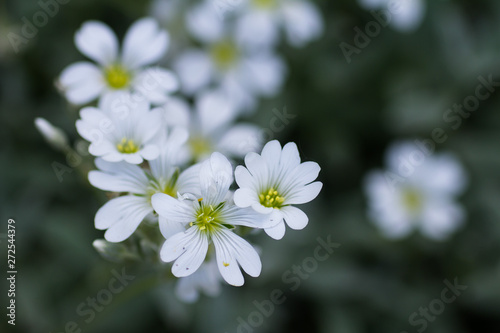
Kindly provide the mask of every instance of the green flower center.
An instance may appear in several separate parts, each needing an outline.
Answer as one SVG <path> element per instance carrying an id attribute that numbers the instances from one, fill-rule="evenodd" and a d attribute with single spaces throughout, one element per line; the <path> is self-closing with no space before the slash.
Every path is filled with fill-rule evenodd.
<path id="1" fill-rule="evenodd" d="M 196 220 L 190 223 L 190 226 L 196 225 L 200 231 L 210 232 L 220 227 L 224 223 L 220 219 L 220 212 L 225 203 L 224 202 L 215 207 L 212 205 L 204 205 L 202 202 L 203 199 L 198 199 L 199 207 L 196 213 Z"/>
<path id="2" fill-rule="evenodd" d="M 212 146 L 210 142 L 204 138 L 200 137 L 194 137 L 189 140 L 189 145 L 192 153 L 195 158 L 195 159 L 199 159 L 201 157 L 212 152 Z"/>
<path id="3" fill-rule="evenodd" d="M 175 198 L 177 197 L 177 183 L 180 173 L 179 169 L 176 169 L 172 175 L 169 179 L 164 179 L 162 176 L 158 179 L 154 178 L 149 172 L 146 172 L 146 176 L 148 177 L 149 181 L 149 185 L 146 191 L 146 195 L 150 200 L 153 195 L 157 193 L 163 193 Z"/>
<path id="4" fill-rule="evenodd" d="M 219 68 L 224 70 L 228 69 L 234 65 L 237 60 L 239 56 L 239 52 L 236 46 L 233 42 L 227 41 L 223 41 L 213 45 L 211 50 L 211 54 L 212 58 L 215 63 Z"/>
<path id="5" fill-rule="evenodd" d="M 105 70 L 105 78 L 107 83 L 111 88 L 116 89 L 120 89 L 124 88 L 128 86 L 131 80 L 131 76 L 129 72 L 122 66 L 118 64 L 109 66 Z"/>
<path id="6" fill-rule="evenodd" d="M 127 154 L 131 154 L 135 153 L 139 151 L 140 145 L 136 144 L 132 139 L 127 139 L 125 136 L 117 145 L 117 150 L 121 153 Z"/>
<path id="7" fill-rule="evenodd" d="M 277 192 L 274 188 L 270 188 L 269 190 L 262 192 L 259 196 L 260 202 L 263 206 L 268 207 L 277 208 L 281 208 L 285 199 L 284 198 L 284 197 L 279 195 L 278 190 Z"/>
<path id="8" fill-rule="evenodd" d="M 253 5 L 258 8 L 265 9 L 269 9 L 275 7 L 277 4 L 277 0 L 253 0 Z"/>
<path id="9" fill-rule="evenodd" d="M 411 212 L 412 213 L 418 212 L 421 208 L 423 203 L 422 204 L 422 199 L 421 194 L 417 191 L 413 189 L 405 189 L 403 192 L 403 204 L 407 210 Z"/>

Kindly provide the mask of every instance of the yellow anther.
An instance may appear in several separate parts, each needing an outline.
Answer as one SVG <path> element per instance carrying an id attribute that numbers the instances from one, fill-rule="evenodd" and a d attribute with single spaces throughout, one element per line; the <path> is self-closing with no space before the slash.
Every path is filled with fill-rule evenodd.
<path id="1" fill-rule="evenodd" d="M 223 262 L 224 267 L 228 267 L 229 265 L 229 263 Z"/>
<path id="2" fill-rule="evenodd" d="M 200 198 L 199 197 L 198 202 L 201 202 L 203 199 L 204 198 Z"/>

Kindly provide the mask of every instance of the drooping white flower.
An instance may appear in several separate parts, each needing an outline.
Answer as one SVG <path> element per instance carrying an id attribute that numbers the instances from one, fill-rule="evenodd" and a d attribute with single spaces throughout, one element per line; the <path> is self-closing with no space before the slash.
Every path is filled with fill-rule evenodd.
<path id="1" fill-rule="evenodd" d="M 126 34 L 123 44 L 123 48 L 120 53 L 118 40 L 113 31 L 106 25 L 97 21 L 86 21 L 75 36 L 75 42 L 78 49 L 85 55 L 96 62 L 97 64 L 85 61 L 76 63 L 66 68 L 60 76 L 59 82 L 67 98 L 71 103 L 79 105 L 88 103 L 110 92 L 119 91 L 126 91 L 138 93 L 155 105 L 163 103 L 168 99 L 168 94 L 178 89 L 178 82 L 175 76 L 168 70 L 158 67 L 146 67 L 158 61 L 166 53 L 170 39 L 166 31 L 159 29 L 158 25 L 152 18 L 144 18 L 134 23 Z"/>
<path id="2" fill-rule="evenodd" d="M 176 285 L 175 292 L 178 298 L 182 301 L 188 303 L 192 303 L 197 301 L 200 295 L 200 291 L 209 296 L 217 296 L 220 292 L 220 286 L 221 276 L 218 269 L 215 257 L 213 257 L 209 260 L 204 262 L 196 272 L 191 275 L 180 278 L 179 279 Z"/>
<path id="3" fill-rule="evenodd" d="M 233 181 L 232 168 L 230 162 L 221 153 L 213 153 L 209 159 L 202 163 L 199 175 L 202 195 L 198 198 L 189 197 L 182 199 L 176 199 L 164 194 L 155 194 L 152 198 L 152 203 L 155 210 L 160 216 L 171 223 L 177 223 L 187 227 L 187 230 L 167 238 L 160 252 L 161 259 L 166 262 L 175 261 L 172 267 L 172 273 L 178 277 L 186 277 L 196 272 L 205 260 L 210 243 L 214 244 L 217 266 L 222 276 L 227 283 L 236 286 L 243 286 L 244 280 L 240 267 L 253 278 L 261 274 L 261 262 L 258 254 L 250 244 L 231 230 L 235 226 L 245 226 L 253 228 L 263 228 L 267 226 L 262 214 L 257 213 L 251 209 L 242 209 L 233 204 L 229 188 Z"/>
<path id="4" fill-rule="evenodd" d="M 189 105 L 183 100 L 179 98 L 173 97 L 163 106 L 165 113 L 165 117 L 170 120 L 172 125 L 182 126 L 188 129 L 190 134 L 188 142 L 185 148 L 184 155 L 187 160 L 202 161 L 209 157 L 214 152 L 219 152 L 227 156 L 239 158 L 243 157 L 249 152 L 259 150 L 262 145 L 262 135 L 258 126 L 247 123 L 242 123 L 234 124 L 237 114 L 233 104 L 223 93 L 216 91 L 207 91 L 197 96 L 195 102 L 194 110 L 191 111 Z"/>
<path id="5" fill-rule="evenodd" d="M 92 185 L 102 190 L 116 192 L 124 192 L 128 194 L 113 199 L 100 208 L 95 217 L 95 227 L 100 230 L 107 230 L 104 237 L 111 242 L 119 242 L 129 238 L 147 215 L 153 213 L 153 208 L 151 204 L 151 197 L 156 193 L 162 193 L 174 197 L 179 193 L 200 193 L 199 176 L 200 165 L 194 165 L 182 172 L 171 162 L 176 160 L 175 153 L 175 147 L 180 145 L 188 136 L 180 132 L 173 132 L 169 138 L 169 142 L 163 146 L 162 152 L 158 158 L 150 162 L 150 170 L 143 169 L 136 165 L 132 165 L 124 162 L 112 163 L 108 162 L 98 157 L 95 162 L 99 170 L 89 172 L 89 180 Z M 160 216 L 160 227 L 163 235 L 170 235 L 185 230 L 179 225 L 163 221 Z"/>
<path id="6" fill-rule="evenodd" d="M 380 16 L 393 27 L 398 30 L 404 32 L 409 32 L 418 28 L 424 19 L 426 7 L 425 1 L 421 0 L 358 0 L 361 6 L 368 10 L 373 10 L 382 9 L 385 13 Z"/>
<path id="7" fill-rule="evenodd" d="M 67 150 L 69 146 L 67 137 L 65 133 L 61 129 L 54 126 L 44 118 L 36 118 L 34 123 L 39 132 L 40 132 L 46 141 L 55 149 L 63 151 Z"/>
<path id="8" fill-rule="evenodd" d="M 301 47 L 310 41 L 320 36 L 323 31 L 323 20 L 317 7 L 310 0 L 245 0 L 241 9 L 240 14 L 237 20 L 236 31 L 236 35 L 239 42 L 243 44 L 255 47 L 264 47 L 277 44 L 279 37 L 279 31 L 282 26 L 288 41 L 292 46 Z"/>
<path id="9" fill-rule="evenodd" d="M 450 154 L 430 154 L 428 149 L 411 142 L 399 142 L 394 144 L 388 149 L 386 157 L 387 171 L 373 171 L 368 174 L 365 180 L 365 190 L 369 203 L 368 215 L 387 238 L 403 238 L 415 230 L 419 230 L 427 237 L 438 240 L 446 239 L 452 233 L 463 224 L 465 217 L 465 210 L 455 201 L 455 197 L 463 192 L 467 182 L 467 178 L 462 167 L 456 158 Z"/>
<path id="10" fill-rule="evenodd" d="M 155 136 L 160 132 L 162 116 L 160 109 L 151 110 L 148 102 L 139 96 L 122 93 L 115 93 L 106 96 L 102 99 L 99 108 L 91 107 L 83 108 L 80 112 L 80 119 L 76 123 L 76 127 L 79 134 L 91 143 L 89 147 L 90 154 L 101 157 L 105 160 L 111 162 L 118 162 L 123 160 L 129 163 L 136 164 L 142 163 L 143 159 L 150 160 L 157 158 L 160 152 Z"/>
<path id="11" fill-rule="evenodd" d="M 237 42 L 234 37 L 234 29 L 230 29 L 225 26 L 226 21 L 220 18 L 212 5 L 206 1 L 191 10 L 187 16 L 187 25 L 192 35 L 201 42 L 202 48 L 192 48 L 180 53 L 172 66 L 178 74 L 183 92 L 190 95 L 197 93 L 210 86 L 223 90 L 236 106 L 238 110 L 248 111 L 254 107 L 257 97 L 268 97 L 273 96 L 279 92 L 283 83 L 286 70 L 283 60 L 269 48 L 262 48 L 253 52 Z"/>
<path id="12" fill-rule="evenodd" d="M 301 162 L 296 143 L 288 143 L 282 149 L 280 143 L 276 140 L 272 140 L 265 145 L 260 156 L 256 153 L 249 153 L 245 158 L 246 167 L 238 166 L 235 171 L 236 182 L 240 188 L 236 190 L 234 197 L 235 204 L 240 207 L 251 207 L 256 211 L 267 215 L 272 224 L 270 228 L 265 228 L 266 234 L 275 239 L 281 239 L 285 233 L 285 222 L 291 229 L 302 230 L 308 224 L 308 216 L 302 211 L 292 205 L 303 204 L 311 201 L 318 195 L 322 187 L 322 183 L 315 180 L 319 174 L 320 168 L 316 162 Z"/>

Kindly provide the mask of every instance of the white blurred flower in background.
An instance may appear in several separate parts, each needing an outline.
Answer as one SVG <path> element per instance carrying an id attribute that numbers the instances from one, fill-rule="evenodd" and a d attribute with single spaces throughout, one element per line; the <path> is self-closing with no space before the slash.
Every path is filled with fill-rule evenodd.
<path id="1" fill-rule="evenodd" d="M 292 46 L 301 47 L 312 40 L 318 38 L 323 32 L 323 20 L 318 9 L 311 1 L 303 0 L 244 0 L 237 17 L 236 32 L 237 39 L 242 43 L 247 44 L 253 47 L 264 47 L 277 44 L 280 38 L 280 28 L 283 28 L 287 40 Z"/>
<path id="2" fill-rule="evenodd" d="M 166 52 L 169 44 L 169 37 L 166 31 L 159 28 L 158 24 L 154 19 L 144 18 L 134 23 L 130 28 L 125 36 L 121 53 L 117 38 L 113 31 L 105 24 L 97 21 L 91 21 L 85 22 L 75 36 L 75 43 L 80 52 L 96 62 L 97 64 L 86 61 L 78 62 L 69 66 L 63 71 L 59 79 L 59 84 L 69 102 L 79 105 L 89 103 L 109 92 L 118 91 L 129 91 L 141 94 L 153 104 L 160 104 L 166 102 L 170 93 L 178 89 L 178 82 L 175 76 L 168 70 L 158 67 L 146 67 L 160 60 Z"/>
<path id="3" fill-rule="evenodd" d="M 252 51 L 244 44 L 234 38 L 233 31 L 226 26 L 227 21 L 221 18 L 212 5 L 208 2 L 203 2 L 190 10 L 186 15 L 186 23 L 188 30 L 194 38 L 200 41 L 203 47 L 188 49 L 178 55 L 172 65 L 179 77 L 182 91 L 189 95 L 193 95 L 210 86 L 223 90 L 239 110 L 249 111 L 255 107 L 257 97 L 268 97 L 276 95 L 281 89 L 287 69 L 282 59 L 269 48 L 263 48 Z"/>
<path id="4" fill-rule="evenodd" d="M 189 130 L 189 138 L 184 150 L 181 154 L 185 161 L 201 161 L 207 158 L 214 152 L 219 152 L 227 156 L 235 158 L 243 158 L 248 152 L 260 150 L 262 143 L 262 137 L 259 127 L 253 124 L 240 122 L 235 124 L 237 114 L 233 103 L 223 93 L 216 91 L 207 91 L 198 95 L 195 100 L 195 105 L 192 111 L 188 103 L 180 98 L 173 97 L 163 106 L 165 118 L 169 120 L 172 125 L 183 127 Z"/>
<path id="5" fill-rule="evenodd" d="M 467 182 L 467 177 L 464 170 L 458 160 L 450 154 L 444 153 L 432 153 L 429 148 L 410 142 L 398 142 L 389 147 L 386 157 L 387 171 L 376 170 L 368 174 L 365 180 L 365 191 L 368 198 L 369 216 L 385 236 L 389 238 L 401 238 L 405 237 L 415 230 L 419 230 L 424 235 L 432 239 L 441 240 L 445 239 L 463 224 L 465 217 L 465 212 L 461 205 L 456 202 L 456 197 L 464 192 Z"/>
<path id="6" fill-rule="evenodd" d="M 426 4 L 424 0 L 358 0 L 358 1 L 362 7 L 368 10 L 375 10 L 379 9 L 384 10 L 389 24 L 396 29 L 403 32 L 410 32 L 417 29 L 421 24 L 425 16 Z"/>

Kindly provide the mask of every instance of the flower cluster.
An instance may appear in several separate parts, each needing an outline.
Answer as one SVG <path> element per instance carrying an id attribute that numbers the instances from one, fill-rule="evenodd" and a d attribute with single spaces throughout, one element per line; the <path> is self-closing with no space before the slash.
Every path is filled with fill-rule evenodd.
<path id="1" fill-rule="evenodd" d="M 258 98 L 274 96 L 281 90 L 287 71 L 285 63 L 276 50 L 283 30 L 283 39 L 295 47 L 301 47 L 320 36 L 323 31 L 323 21 L 319 11 L 312 2 L 305 0 L 264 0 L 218 1 L 204 0 L 188 6 L 185 1 L 157 0 L 152 5 L 151 14 L 166 26 L 172 29 L 182 30 L 184 38 L 177 39 L 178 44 L 186 44 L 179 47 L 171 65 L 178 75 L 182 92 L 187 95 L 194 96 L 208 87 L 217 90 L 233 103 L 238 111 L 248 113 L 255 109 Z"/>
<path id="2" fill-rule="evenodd" d="M 134 23 L 126 34 L 121 49 L 115 35 L 106 24 L 93 21 L 84 23 L 75 36 L 75 44 L 82 53 L 96 63 L 79 62 L 66 68 L 57 82 L 71 104 L 82 105 L 76 125 L 77 132 L 88 142 L 88 153 L 95 158 L 96 169 L 88 173 L 89 182 L 98 189 L 109 192 L 111 199 L 98 210 L 95 217 L 95 228 L 105 231 L 105 240 L 97 240 L 94 245 L 108 259 L 114 245 L 134 238 L 145 244 L 165 263 L 172 262 L 171 273 L 181 279 L 176 288 L 179 298 L 186 301 L 196 301 L 201 290 L 212 296 L 218 292 L 221 278 L 234 287 L 244 284 L 242 270 L 252 277 L 260 276 L 262 266 L 259 254 L 244 237 L 253 229 L 262 229 L 274 239 L 280 239 L 285 235 L 286 225 L 295 230 L 303 229 L 308 223 L 308 216 L 294 205 L 308 203 L 319 194 L 323 183 L 315 181 L 321 169 L 316 162 L 301 162 L 297 146 L 291 142 L 282 147 L 276 139 L 263 145 L 258 126 L 248 123 L 236 123 L 242 108 L 242 99 L 231 97 L 249 93 L 268 95 L 276 92 L 281 84 L 284 65 L 267 47 L 263 52 L 243 52 L 220 25 L 225 22 L 212 16 L 216 13 L 204 3 L 188 14 L 193 29 L 197 28 L 209 49 L 206 53 L 189 49 L 173 63 L 180 78 L 169 70 L 152 65 L 163 58 L 169 46 L 169 35 L 153 18 L 145 18 Z M 57 146 L 70 149 L 64 134 L 41 118 L 35 123 L 49 142 L 58 141 Z M 285 17 L 293 15 L 294 10 L 277 2 L 271 8 Z M 300 35 L 289 33 L 297 45 L 307 39 L 303 30 Z M 178 89 L 193 98 L 186 99 L 179 95 L 172 96 Z M 235 161 L 244 159 L 245 165 L 234 167 Z M 153 238 L 147 235 L 146 229 L 154 232 Z M 252 94 L 251 102 L 247 107 L 256 103 Z M 216 81 L 222 86 L 214 87 Z"/>

